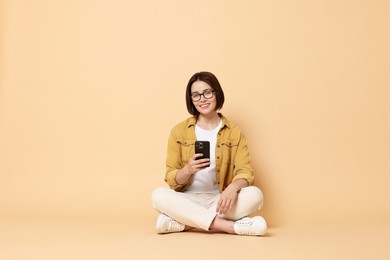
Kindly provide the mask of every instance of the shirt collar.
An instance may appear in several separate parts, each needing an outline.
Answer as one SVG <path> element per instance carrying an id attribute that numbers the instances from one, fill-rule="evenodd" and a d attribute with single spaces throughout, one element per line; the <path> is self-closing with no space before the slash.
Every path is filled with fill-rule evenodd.
<path id="1" fill-rule="evenodd" d="M 222 124 L 221 129 L 225 127 L 226 125 L 226 127 L 230 128 L 230 123 L 225 116 L 224 116 L 220 113 L 217 114 L 222 118 Z M 187 128 L 194 127 L 196 123 L 196 117 L 194 116 L 192 117 L 190 117 L 187 122 Z"/>

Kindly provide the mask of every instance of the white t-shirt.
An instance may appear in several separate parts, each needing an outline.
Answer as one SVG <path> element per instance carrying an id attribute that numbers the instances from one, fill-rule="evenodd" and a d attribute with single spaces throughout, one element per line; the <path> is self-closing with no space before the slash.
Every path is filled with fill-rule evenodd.
<path id="1" fill-rule="evenodd" d="M 219 192 L 216 180 L 216 174 L 215 151 L 218 133 L 222 125 L 222 119 L 217 127 L 211 130 L 205 130 L 201 128 L 197 125 L 195 125 L 195 132 L 197 140 L 204 141 L 210 141 L 210 166 L 204 169 L 197 172 L 193 177 L 192 183 L 188 186 L 186 190 L 187 192 L 202 193 L 217 193 Z"/>

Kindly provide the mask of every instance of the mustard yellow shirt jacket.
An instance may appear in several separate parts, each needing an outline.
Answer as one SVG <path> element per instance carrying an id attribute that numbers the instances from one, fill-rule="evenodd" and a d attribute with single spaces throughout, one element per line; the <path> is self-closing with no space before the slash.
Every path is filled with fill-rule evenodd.
<path id="1" fill-rule="evenodd" d="M 233 124 L 225 117 L 221 114 L 219 114 L 222 119 L 222 127 L 218 133 L 215 154 L 216 158 L 216 178 L 220 193 L 231 183 L 237 179 L 241 178 L 247 180 L 248 185 L 252 185 L 254 180 L 253 170 L 250 163 L 250 157 L 247 145 L 247 141 L 240 128 Z M 196 117 L 191 117 L 173 127 L 169 136 L 168 145 L 165 180 L 171 189 L 184 192 L 193 179 L 191 178 L 185 183 L 181 185 L 176 182 L 175 178 L 178 171 L 186 165 L 195 152 L 195 144 L 196 138 L 195 131 Z"/>

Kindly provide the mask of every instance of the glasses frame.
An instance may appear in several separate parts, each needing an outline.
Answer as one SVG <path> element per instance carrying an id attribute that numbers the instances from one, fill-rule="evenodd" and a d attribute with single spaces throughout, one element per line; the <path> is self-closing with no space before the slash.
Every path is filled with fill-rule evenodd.
<path id="1" fill-rule="evenodd" d="M 193 102 L 197 102 L 201 100 L 201 96 L 203 96 L 205 100 L 206 99 L 211 99 L 214 95 L 215 90 L 213 89 L 207 89 L 202 93 L 195 92 L 191 93 L 191 99 Z M 205 95 L 206 91 L 207 92 L 210 91 L 211 93 L 211 97 L 207 98 Z M 196 100 L 194 100 L 193 95 L 194 94 L 198 94 L 199 96 L 200 97 Z"/>

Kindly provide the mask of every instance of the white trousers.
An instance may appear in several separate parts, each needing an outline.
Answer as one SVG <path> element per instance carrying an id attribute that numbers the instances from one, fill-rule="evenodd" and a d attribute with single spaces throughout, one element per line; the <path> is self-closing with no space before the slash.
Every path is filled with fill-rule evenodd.
<path id="1" fill-rule="evenodd" d="M 152 204 L 155 209 L 161 213 L 165 214 L 172 218 L 178 222 L 193 227 L 208 230 L 212 222 L 217 214 L 216 211 L 217 204 L 220 197 L 220 193 L 213 194 L 186 192 L 177 192 L 171 189 L 163 187 L 161 187 L 154 190 L 152 194 Z M 254 186 L 250 186 L 242 189 L 238 194 L 238 198 L 231 211 L 225 215 L 219 215 L 222 217 L 229 220 L 235 221 L 254 213 L 262 207 L 263 203 L 263 195 L 260 189 Z"/>

